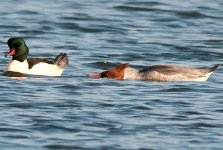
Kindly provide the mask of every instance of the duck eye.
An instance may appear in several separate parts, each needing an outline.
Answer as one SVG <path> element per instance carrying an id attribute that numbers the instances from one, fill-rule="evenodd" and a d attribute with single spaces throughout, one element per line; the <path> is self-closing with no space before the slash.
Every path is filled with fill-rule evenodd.
<path id="1" fill-rule="evenodd" d="M 109 76 L 109 73 L 105 72 L 107 73 L 102 73 L 101 76 L 103 78 L 105 78 Z"/>

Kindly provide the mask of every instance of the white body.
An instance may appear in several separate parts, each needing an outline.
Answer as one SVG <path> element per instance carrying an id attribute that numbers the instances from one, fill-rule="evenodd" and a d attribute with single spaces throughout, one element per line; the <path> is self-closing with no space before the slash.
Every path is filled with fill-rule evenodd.
<path id="1" fill-rule="evenodd" d="M 21 62 L 16 60 L 12 60 L 8 65 L 5 70 L 6 71 L 19 72 L 19 73 L 35 75 L 53 76 L 61 76 L 61 73 L 62 75 L 64 69 L 59 68 L 57 65 L 44 63 L 41 62 L 35 65 L 30 69 L 28 69 L 28 63 L 26 59 L 24 62 Z"/>

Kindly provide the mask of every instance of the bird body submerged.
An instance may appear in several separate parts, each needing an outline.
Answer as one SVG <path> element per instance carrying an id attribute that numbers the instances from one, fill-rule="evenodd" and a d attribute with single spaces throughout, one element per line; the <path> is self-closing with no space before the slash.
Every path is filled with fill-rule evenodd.
<path id="1" fill-rule="evenodd" d="M 201 81 L 206 81 L 213 72 L 215 70 L 219 67 L 219 65 L 209 68 L 192 68 L 176 66 L 164 65 L 160 65 L 152 66 L 142 70 L 138 70 L 129 66 L 129 64 L 123 64 L 118 67 L 114 69 L 102 72 L 102 73 L 94 75 L 89 75 L 89 77 L 96 78 L 110 78 L 122 80 L 135 80 L 154 81 L 161 82 L 182 81 L 198 81 L 203 82 Z"/>

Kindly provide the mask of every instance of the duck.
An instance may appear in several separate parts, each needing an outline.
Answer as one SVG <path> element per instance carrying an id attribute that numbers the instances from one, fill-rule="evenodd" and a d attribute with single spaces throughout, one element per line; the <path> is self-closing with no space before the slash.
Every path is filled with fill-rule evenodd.
<path id="1" fill-rule="evenodd" d="M 65 68 L 67 67 L 68 63 L 68 57 L 66 53 L 61 53 L 54 58 L 55 59 L 35 58 L 28 58 L 29 53 L 29 49 L 23 39 L 19 37 L 13 37 L 9 39 L 8 39 L 7 43 L 10 51 L 5 54 L 5 57 L 10 56 L 12 56 L 12 59 L 7 66 L 4 71 L 5 72 L 14 72 L 19 73 L 32 75 L 49 76 L 61 76 Z"/>
<path id="2" fill-rule="evenodd" d="M 171 65 L 156 65 L 148 67 L 142 70 L 138 70 L 132 67 L 127 63 L 126 64 L 122 64 L 120 65 L 116 68 L 110 70 L 104 71 L 98 74 L 92 74 L 88 75 L 88 77 L 97 79 L 100 78 L 104 78 L 122 80 L 137 80 L 148 81 L 163 82 L 184 81 L 193 81 L 202 82 L 207 81 L 207 80 L 210 76 L 220 65 L 221 64 L 218 64 L 212 67 L 207 68 L 192 68 L 179 66 Z"/>

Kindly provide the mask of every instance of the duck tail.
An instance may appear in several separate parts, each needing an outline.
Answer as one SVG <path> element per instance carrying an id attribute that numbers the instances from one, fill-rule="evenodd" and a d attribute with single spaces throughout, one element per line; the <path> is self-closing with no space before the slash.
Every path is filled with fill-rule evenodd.
<path id="1" fill-rule="evenodd" d="M 218 67 L 222 64 L 218 64 L 214 66 L 209 69 L 211 73 L 212 72 L 214 72 L 217 68 L 218 70 Z"/>
<path id="2" fill-rule="evenodd" d="M 68 63 L 68 57 L 66 53 L 60 53 L 54 60 L 54 64 L 58 66 L 59 68 L 63 69 L 67 67 Z"/>

